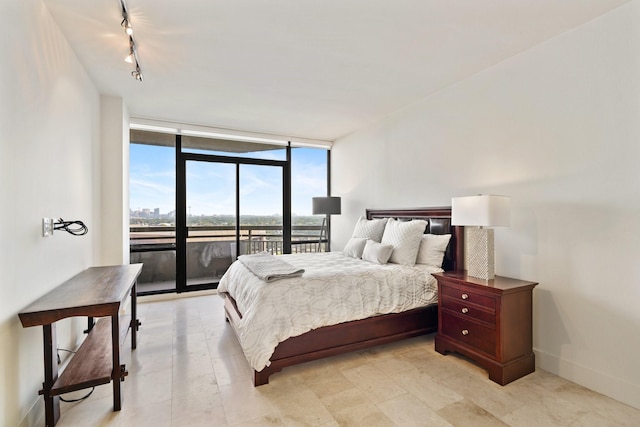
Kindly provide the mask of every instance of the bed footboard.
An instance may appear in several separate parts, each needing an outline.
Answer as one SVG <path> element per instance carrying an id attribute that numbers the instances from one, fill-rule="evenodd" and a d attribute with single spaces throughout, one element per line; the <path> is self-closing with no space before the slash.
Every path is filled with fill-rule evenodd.
<path id="1" fill-rule="evenodd" d="M 270 360 L 271 364 L 260 372 L 254 371 L 253 384 L 257 386 L 268 383 L 270 375 L 280 371 L 285 367 L 323 358 L 371 347 L 430 333 L 437 331 L 437 304 L 414 309 L 406 312 L 389 314 L 319 328 L 296 337 L 292 337 L 280 343 L 276 348 Z M 241 317 L 234 300 L 228 294 L 222 293 L 225 300 L 225 314 L 237 335 L 236 325 Z"/>

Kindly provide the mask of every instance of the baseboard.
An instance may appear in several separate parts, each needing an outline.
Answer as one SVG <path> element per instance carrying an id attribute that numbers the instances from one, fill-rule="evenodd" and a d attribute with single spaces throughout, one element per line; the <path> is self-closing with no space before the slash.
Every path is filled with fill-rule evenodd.
<path id="1" fill-rule="evenodd" d="M 22 420 L 17 427 L 34 427 L 41 426 L 45 424 L 44 415 L 45 411 L 44 406 L 44 400 L 41 398 L 37 398 L 30 409 Z"/>
<path id="2" fill-rule="evenodd" d="M 640 385 L 630 383 L 620 378 L 616 378 L 604 373 L 596 371 L 591 369 L 560 358 L 540 350 L 534 349 L 536 357 L 536 365 L 542 369 L 590 389 L 619 401 L 635 408 L 640 409 Z"/>
<path id="3" fill-rule="evenodd" d="M 212 289 L 208 290 L 192 291 L 180 293 L 169 293 L 146 295 L 137 297 L 137 302 L 140 303 L 161 301 L 168 300 L 172 300 L 184 298 L 188 298 L 207 295 L 215 295 L 218 293 L 216 289 Z"/>

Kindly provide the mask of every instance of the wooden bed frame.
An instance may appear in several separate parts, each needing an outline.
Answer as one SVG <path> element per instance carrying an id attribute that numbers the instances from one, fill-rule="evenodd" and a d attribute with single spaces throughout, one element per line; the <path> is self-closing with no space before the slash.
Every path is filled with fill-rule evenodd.
<path id="1" fill-rule="evenodd" d="M 270 375 L 280 371 L 285 367 L 344 353 L 388 343 L 437 331 L 437 303 L 429 306 L 418 308 L 400 313 L 388 314 L 319 328 L 279 343 L 270 359 L 271 364 L 260 372 L 254 371 L 253 385 L 258 386 L 268 383 Z M 443 269 L 448 270 L 463 269 L 464 227 L 451 226 L 451 207 L 441 207 L 439 208 L 392 209 L 387 210 L 375 209 L 366 209 L 367 219 L 390 217 L 401 220 L 424 219 L 429 222 L 425 233 L 440 234 L 453 234 L 443 264 Z M 225 316 L 238 336 L 237 324 L 242 317 L 232 297 L 225 293 L 221 293 L 225 301 Z"/>

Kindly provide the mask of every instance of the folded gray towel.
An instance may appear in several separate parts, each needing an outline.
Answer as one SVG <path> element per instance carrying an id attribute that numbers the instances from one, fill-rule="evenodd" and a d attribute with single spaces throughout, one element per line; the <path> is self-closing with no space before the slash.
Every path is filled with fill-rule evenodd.
<path id="1" fill-rule="evenodd" d="M 244 264 L 250 271 L 261 279 L 267 282 L 272 282 L 276 280 L 293 277 L 298 277 L 303 275 L 304 269 L 297 268 L 291 265 L 277 256 L 272 255 L 267 252 L 256 253 L 258 254 L 244 255 L 238 256 L 238 260 Z"/>

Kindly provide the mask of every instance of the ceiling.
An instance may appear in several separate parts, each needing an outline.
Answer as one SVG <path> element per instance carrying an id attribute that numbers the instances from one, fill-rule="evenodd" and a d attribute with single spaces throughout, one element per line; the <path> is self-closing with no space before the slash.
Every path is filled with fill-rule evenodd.
<path id="1" fill-rule="evenodd" d="M 128 52 L 128 39 L 122 28 L 119 0 L 44 0 L 46 5 L 101 93 L 122 96 L 132 116 L 182 123 L 331 141 L 372 123 L 449 85 L 622 5 L 628 0 L 289 0 L 127 0 L 144 80 L 138 83 L 131 75 L 132 66 L 123 60 Z"/>

